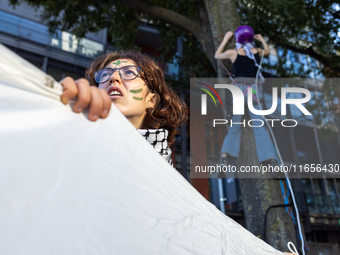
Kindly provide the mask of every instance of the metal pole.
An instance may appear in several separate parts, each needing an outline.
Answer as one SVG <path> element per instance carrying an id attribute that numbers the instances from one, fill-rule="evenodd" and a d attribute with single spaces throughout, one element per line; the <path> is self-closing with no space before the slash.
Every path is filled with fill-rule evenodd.
<path id="1" fill-rule="evenodd" d="M 221 210 L 224 215 L 225 213 L 225 206 L 224 206 L 226 199 L 224 196 L 223 187 L 223 180 L 220 178 L 218 178 L 218 182 L 219 196 L 220 206 L 220 210 Z"/>

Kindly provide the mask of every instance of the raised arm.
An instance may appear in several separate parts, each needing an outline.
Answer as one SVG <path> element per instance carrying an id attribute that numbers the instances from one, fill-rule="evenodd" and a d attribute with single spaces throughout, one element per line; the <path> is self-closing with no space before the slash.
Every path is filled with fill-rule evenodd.
<path id="1" fill-rule="evenodd" d="M 229 41 L 233 36 L 233 32 L 230 31 L 226 33 L 222 42 L 218 48 L 215 54 L 215 59 L 230 59 L 231 55 L 231 51 L 229 50 L 223 51 L 225 47 Z"/>
<path id="2" fill-rule="evenodd" d="M 268 45 L 264 39 L 261 34 L 256 34 L 255 36 L 254 34 L 254 39 L 255 39 L 261 42 L 264 49 L 264 53 L 262 49 L 261 53 L 262 51 L 265 57 L 266 56 L 270 54 L 270 50 Z"/>

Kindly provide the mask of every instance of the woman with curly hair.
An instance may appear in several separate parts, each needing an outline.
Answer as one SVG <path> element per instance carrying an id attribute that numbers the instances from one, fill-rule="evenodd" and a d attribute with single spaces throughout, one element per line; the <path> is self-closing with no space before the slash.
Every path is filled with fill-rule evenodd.
<path id="1" fill-rule="evenodd" d="M 73 108 L 74 112 L 81 112 L 86 106 L 90 105 L 89 114 L 89 119 L 95 121 L 99 117 L 106 118 L 110 109 L 111 101 L 123 114 L 154 147 L 171 164 L 171 149 L 167 146 L 174 143 L 175 130 L 187 120 L 187 107 L 164 81 L 164 76 L 163 72 L 153 59 L 137 51 L 121 51 L 104 55 L 94 60 L 86 72 L 86 79 L 80 79 L 76 81 L 69 77 L 65 78 L 60 82 L 64 88 L 64 92 L 60 99 L 66 104 L 72 97 L 79 96 Z"/>

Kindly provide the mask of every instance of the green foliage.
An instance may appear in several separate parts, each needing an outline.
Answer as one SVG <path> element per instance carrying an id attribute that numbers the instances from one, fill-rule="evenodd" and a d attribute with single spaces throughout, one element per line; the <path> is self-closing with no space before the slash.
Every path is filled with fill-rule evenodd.
<path id="1" fill-rule="evenodd" d="M 310 76 L 310 72 L 321 72 L 325 75 L 334 77 L 339 75 L 340 57 L 336 56 L 336 51 L 340 50 L 340 40 L 338 34 L 340 27 L 338 8 L 340 1 L 318 0 L 292 0 L 288 1 L 274 0 L 235 0 L 242 23 L 251 25 L 256 32 L 268 37 L 271 44 L 284 49 L 279 61 L 275 66 L 280 77 L 298 76 L 302 77 Z M 138 26 L 142 20 L 152 20 L 153 24 L 160 32 L 160 36 L 164 43 L 159 50 L 163 53 L 165 60 L 171 61 L 176 51 L 177 40 L 178 36 L 185 40 L 183 59 L 179 59 L 179 63 L 187 67 L 189 76 L 198 75 L 198 77 L 204 75 L 210 76 L 214 74 L 210 67 L 199 43 L 186 31 L 181 30 L 163 21 L 131 8 L 125 1 L 103 1 L 85 0 L 81 1 L 67 0 L 52 1 L 48 0 L 9 0 L 13 6 L 24 1 L 35 7 L 44 7 L 43 19 L 49 26 L 51 32 L 59 29 L 71 32 L 79 37 L 83 37 L 88 32 L 96 32 L 107 27 L 110 38 L 114 38 L 114 45 L 118 48 L 137 48 L 134 42 L 137 32 Z M 155 0 L 144 1 L 173 11 L 193 19 L 198 19 L 199 7 L 205 8 L 204 0 L 179 0 L 175 1 Z M 309 71 L 294 65 L 287 65 L 286 60 L 288 49 L 309 53 L 323 63 L 326 68 L 310 65 Z"/>
<path id="2" fill-rule="evenodd" d="M 324 75 L 329 76 L 332 70 L 334 76 L 334 70 L 339 69 L 340 61 L 340 57 L 335 54 L 340 48 L 339 32 L 340 26 L 340 19 L 336 16 L 340 2 L 339 0 L 335 1 L 325 0 L 292 0 L 288 1 L 274 0 L 237 0 L 236 2 L 239 8 L 239 12 L 242 23 L 251 25 L 256 32 L 268 37 L 271 44 L 287 49 L 309 53 L 312 57 L 317 58 L 328 68 L 321 69 Z M 279 70 L 284 72 L 279 75 L 285 75 L 285 70 L 280 69 L 285 64 L 281 61 L 278 66 Z M 295 72 L 295 74 L 300 76 L 300 74 Z M 317 69 L 312 66 L 311 69 Z M 286 55 L 281 56 L 283 59 Z"/>

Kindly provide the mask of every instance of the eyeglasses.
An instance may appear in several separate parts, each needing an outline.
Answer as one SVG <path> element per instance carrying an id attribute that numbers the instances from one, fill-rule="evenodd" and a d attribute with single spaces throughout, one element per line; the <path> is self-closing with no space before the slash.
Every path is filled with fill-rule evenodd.
<path id="1" fill-rule="evenodd" d="M 113 68 L 115 69 L 110 68 L 106 68 L 102 69 L 99 70 L 94 73 L 94 78 L 97 83 L 103 83 L 109 80 L 111 76 L 114 72 L 118 70 L 119 72 L 120 77 L 124 80 L 132 80 L 136 78 L 138 76 L 141 69 L 140 67 L 131 65 L 129 66 L 125 66 L 121 68 Z"/>

